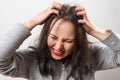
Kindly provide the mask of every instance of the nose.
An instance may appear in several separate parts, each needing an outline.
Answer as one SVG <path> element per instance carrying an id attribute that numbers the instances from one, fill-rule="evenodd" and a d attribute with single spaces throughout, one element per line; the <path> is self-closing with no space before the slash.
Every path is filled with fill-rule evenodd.
<path id="1" fill-rule="evenodd" d="M 63 47 L 63 42 L 61 41 L 56 41 L 55 46 L 54 46 L 56 50 L 61 50 Z"/>

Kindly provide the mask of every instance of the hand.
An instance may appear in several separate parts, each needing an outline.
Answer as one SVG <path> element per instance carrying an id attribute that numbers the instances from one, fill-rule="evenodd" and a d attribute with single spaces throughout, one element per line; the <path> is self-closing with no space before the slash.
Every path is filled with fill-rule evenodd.
<path id="1" fill-rule="evenodd" d="M 76 15 L 79 16 L 83 16 L 83 19 L 79 19 L 78 22 L 78 23 L 83 24 L 85 31 L 92 36 L 102 41 L 103 40 L 109 36 L 110 34 L 110 32 L 103 30 L 100 29 L 96 27 L 91 24 L 88 18 L 84 7 L 80 6 L 76 6 L 75 11 L 76 11 Z"/>
<path id="2" fill-rule="evenodd" d="M 59 15 L 59 11 L 56 9 L 61 9 L 62 5 L 61 4 L 57 2 L 53 2 L 49 7 L 41 12 L 34 16 L 29 20 L 24 23 L 24 24 L 28 29 L 32 30 L 36 25 L 40 25 L 43 24 L 46 19 L 52 14 L 54 14 Z"/>
<path id="3" fill-rule="evenodd" d="M 93 33 L 92 32 L 95 28 L 90 22 L 88 18 L 84 7 L 80 6 L 76 6 L 75 11 L 76 11 L 76 15 L 79 16 L 83 16 L 83 19 L 80 19 L 79 18 L 78 23 L 83 24 L 85 31 L 89 34 Z"/>

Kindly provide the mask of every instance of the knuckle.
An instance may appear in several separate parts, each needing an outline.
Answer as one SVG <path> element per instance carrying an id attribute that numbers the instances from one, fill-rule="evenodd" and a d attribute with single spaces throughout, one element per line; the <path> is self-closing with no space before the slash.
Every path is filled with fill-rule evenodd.
<path id="1" fill-rule="evenodd" d="M 53 9 L 52 8 L 51 13 L 55 13 L 57 12 Z"/>

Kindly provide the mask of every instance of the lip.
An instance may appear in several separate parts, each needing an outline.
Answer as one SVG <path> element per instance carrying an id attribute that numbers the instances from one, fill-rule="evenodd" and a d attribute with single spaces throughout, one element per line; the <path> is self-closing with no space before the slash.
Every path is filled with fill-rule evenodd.
<path id="1" fill-rule="evenodd" d="M 55 49 L 52 50 L 54 51 L 52 51 L 54 55 L 59 57 L 63 55 L 62 52 Z"/>

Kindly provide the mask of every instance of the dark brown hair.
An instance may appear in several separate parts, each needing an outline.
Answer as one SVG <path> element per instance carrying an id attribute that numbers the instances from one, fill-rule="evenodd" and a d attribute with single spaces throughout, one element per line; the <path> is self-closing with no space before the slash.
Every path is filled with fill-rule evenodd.
<path id="1" fill-rule="evenodd" d="M 66 66 L 70 65 L 71 66 L 71 70 L 66 80 L 70 78 L 68 77 L 76 77 L 76 78 L 76 80 L 80 79 L 81 77 L 81 73 L 86 73 L 88 68 L 87 66 L 89 53 L 88 52 L 88 42 L 85 30 L 83 25 L 79 23 L 78 24 L 78 19 L 82 19 L 84 17 L 82 16 L 76 16 L 75 7 L 76 6 L 64 5 L 63 5 L 61 9 L 59 11 L 59 16 L 58 16 L 54 14 L 50 15 L 47 20 L 46 20 L 40 35 L 40 42 L 38 54 L 39 54 L 37 58 L 39 66 L 40 72 L 43 76 L 53 75 L 52 76 L 54 77 L 57 73 L 58 75 L 57 71 L 60 67 L 60 65 L 63 60 L 58 60 L 58 61 L 53 59 L 49 53 L 47 42 L 47 38 L 51 23 L 52 23 L 53 19 L 57 18 L 56 21 L 60 19 L 66 20 L 72 22 L 74 24 L 75 28 L 75 46 L 72 52 L 72 54 L 64 59 L 65 65 Z M 77 72 L 77 76 L 76 76 L 76 72 Z"/>

